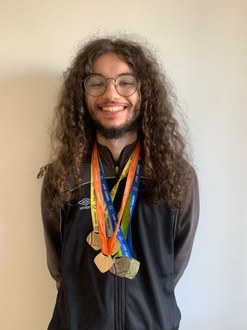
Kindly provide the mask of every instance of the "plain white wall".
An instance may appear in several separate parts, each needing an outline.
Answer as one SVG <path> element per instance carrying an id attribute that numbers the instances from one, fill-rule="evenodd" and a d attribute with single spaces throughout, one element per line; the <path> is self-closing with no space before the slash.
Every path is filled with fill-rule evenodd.
<path id="1" fill-rule="evenodd" d="M 48 146 L 48 127 L 62 73 L 70 62 L 80 41 L 91 33 L 120 30 L 143 35 L 157 48 L 169 76 L 175 85 L 189 125 L 194 153 L 194 160 L 200 181 L 201 197 L 201 218 L 190 263 L 176 290 L 178 302 L 182 312 L 181 330 L 247 330 L 246 310 L 247 302 L 247 250 L 246 237 L 247 195 L 246 116 L 247 56 L 247 2 L 243 0 L 154 0 L 118 1 L 108 0 L 72 1 L 64 0 L 22 1 L 14 0 L 6 2 L 2 0 L 0 4 L 0 148 L 1 152 L 0 171 L 1 175 L 0 204 L 0 328 L 6 330 L 42 330 L 46 328 L 54 306 L 56 290 L 47 271 L 39 204 L 41 182 L 35 179 L 39 167 L 46 162 Z"/>

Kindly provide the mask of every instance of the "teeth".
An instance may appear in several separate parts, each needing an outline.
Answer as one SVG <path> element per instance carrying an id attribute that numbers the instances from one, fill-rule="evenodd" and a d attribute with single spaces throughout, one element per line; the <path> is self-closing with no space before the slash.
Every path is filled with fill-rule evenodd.
<path id="1" fill-rule="evenodd" d="M 108 111 L 113 112 L 122 110 L 125 108 L 122 106 L 103 106 L 102 109 L 104 111 Z"/>

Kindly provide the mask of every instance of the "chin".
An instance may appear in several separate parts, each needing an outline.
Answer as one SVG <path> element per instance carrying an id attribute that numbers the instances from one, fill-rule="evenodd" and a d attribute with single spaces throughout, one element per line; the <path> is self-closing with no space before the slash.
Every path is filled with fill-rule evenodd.
<path id="1" fill-rule="evenodd" d="M 108 139 L 116 139 L 121 138 L 128 133 L 137 129 L 137 126 L 135 125 L 123 124 L 125 125 L 117 126 L 112 126 L 108 127 L 108 126 L 97 125 L 96 128 L 99 133 L 103 136 Z"/>
<path id="2" fill-rule="evenodd" d="M 123 137 L 126 134 L 132 131 L 136 131 L 138 129 L 140 122 L 140 111 L 136 112 L 135 116 L 127 120 L 123 123 L 118 125 L 114 124 L 110 125 L 106 125 L 99 120 L 91 116 L 91 119 L 95 127 L 95 128 L 98 132 L 100 134 L 106 138 L 109 139 L 115 139 Z"/>

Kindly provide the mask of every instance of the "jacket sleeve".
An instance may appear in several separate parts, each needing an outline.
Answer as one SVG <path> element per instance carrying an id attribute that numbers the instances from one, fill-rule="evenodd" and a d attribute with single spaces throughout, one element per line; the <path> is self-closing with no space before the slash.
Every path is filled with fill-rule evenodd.
<path id="1" fill-rule="evenodd" d="M 59 288 L 62 279 L 61 274 L 61 264 L 60 266 L 61 258 L 61 253 L 62 247 L 60 230 L 61 212 L 54 209 L 50 210 L 48 207 L 48 202 L 46 182 L 48 173 L 46 173 L 43 183 L 42 187 L 41 196 L 41 210 L 43 223 L 45 243 L 46 247 L 47 261 L 48 268 L 53 278 L 56 282 Z"/>
<path id="2" fill-rule="evenodd" d="M 191 253 L 194 239 L 198 223 L 199 217 L 199 194 L 198 183 L 196 174 L 193 169 L 192 175 L 191 186 L 187 195 L 187 199 L 185 203 L 183 208 L 178 212 L 175 231 L 174 246 L 174 255 L 175 259 L 174 272 L 174 287 L 181 277 L 188 263 Z"/>

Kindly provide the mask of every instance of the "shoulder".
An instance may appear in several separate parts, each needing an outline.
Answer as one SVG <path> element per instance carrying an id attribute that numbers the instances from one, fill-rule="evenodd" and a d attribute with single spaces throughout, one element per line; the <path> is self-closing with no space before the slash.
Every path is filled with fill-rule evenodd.
<path id="1" fill-rule="evenodd" d="M 56 162 L 51 163 L 46 165 L 42 167 L 38 175 L 38 179 L 43 177 L 43 189 L 51 189 L 51 187 L 55 181 L 60 181 L 58 180 L 64 177 L 66 190 L 72 191 L 78 188 L 82 185 L 86 184 L 91 181 L 90 180 L 90 169 L 91 163 L 87 161 L 81 164 L 81 182 L 79 183 L 78 184 L 77 179 L 75 174 L 72 169 L 66 173 L 66 175 L 63 174 Z"/>

